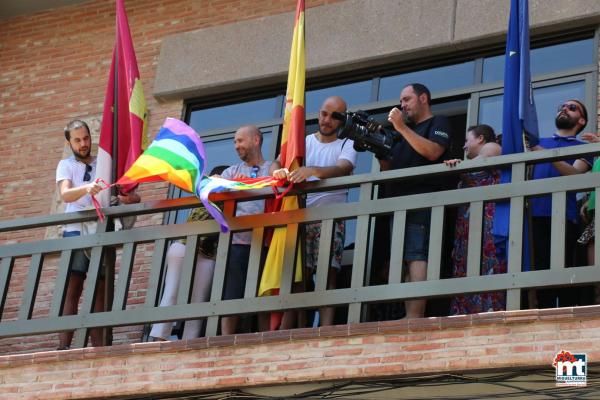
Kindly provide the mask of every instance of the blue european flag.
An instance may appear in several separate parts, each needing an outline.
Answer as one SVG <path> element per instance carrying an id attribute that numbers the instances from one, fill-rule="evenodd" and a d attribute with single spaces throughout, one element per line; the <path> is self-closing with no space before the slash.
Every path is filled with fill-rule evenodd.
<path id="1" fill-rule="evenodd" d="M 510 15 L 506 43 L 503 108 L 502 145 L 502 154 L 512 154 L 524 151 L 523 135 L 527 136 L 531 146 L 537 145 L 539 141 L 538 124 L 531 83 L 529 35 L 528 0 L 511 0 Z M 509 230 L 509 203 L 500 201 L 496 206 L 493 230 L 497 242 L 506 242 Z M 524 270 L 530 270 L 530 255 L 528 243 L 528 225 L 526 220 L 524 226 L 523 249 L 523 260 Z M 503 170 L 501 176 L 501 183 L 507 183 L 511 181 L 510 171 Z"/>
<path id="2" fill-rule="evenodd" d="M 507 36 L 505 62 L 502 139 L 502 154 L 520 153 L 524 151 L 523 138 L 523 132 L 527 135 L 532 146 L 536 145 L 539 137 L 537 116 L 531 84 L 529 36 L 528 0 L 511 0 L 510 18 Z"/>

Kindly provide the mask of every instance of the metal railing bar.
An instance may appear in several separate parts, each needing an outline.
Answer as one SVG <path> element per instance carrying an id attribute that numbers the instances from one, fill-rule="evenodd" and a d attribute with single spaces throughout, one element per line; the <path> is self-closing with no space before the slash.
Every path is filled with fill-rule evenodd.
<path id="1" fill-rule="evenodd" d="M 0 321 L 1 321 L 8 292 L 10 282 L 14 265 L 14 257 L 5 257 L 0 264 Z"/>
<path id="2" fill-rule="evenodd" d="M 158 303 L 159 299 L 158 298 L 159 289 L 162 285 L 161 283 L 164 278 L 166 247 L 166 239 L 159 239 L 155 241 L 150 274 L 148 280 L 148 285 L 146 293 L 145 306 L 148 307 L 155 307 Z"/>
<path id="3" fill-rule="evenodd" d="M 67 280 L 68 279 L 70 262 L 73 251 L 71 250 L 63 250 L 61 254 L 58 266 L 57 275 L 52 302 L 49 312 L 49 316 L 54 317 L 59 316 L 62 310 L 66 296 Z"/>
<path id="4" fill-rule="evenodd" d="M 190 301 L 192 285 L 195 273 L 199 273 L 195 269 L 197 260 L 198 236 L 196 235 L 189 235 L 186 239 L 185 255 L 181 273 L 176 304 L 186 304 Z"/>
<path id="5" fill-rule="evenodd" d="M 389 265 L 389 284 L 401 283 L 402 277 L 403 255 L 404 247 L 406 216 L 407 211 L 395 211 L 392 224 L 391 251 Z"/>
<path id="6" fill-rule="evenodd" d="M 566 199 L 567 193 L 563 191 L 552 193 L 552 205 L 551 228 L 551 244 L 550 248 L 552 264 L 552 268 L 565 268 L 565 257 L 566 217 L 565 213 L 566 209 Z M 570 245 L 575 245 L 575 242 Z"/>
<path id="7" fill-rule="evenodd" d="M 585 191 L 600 185 L 600 174 L 583 174 L 574 176 L 550 178 L 541 180 L 519 182 L 507 184 L 442 191 L 433 196 L 429 193 L 373 200 L 366 202 L 337 204 L 333 206 L 327 206 L 272 213 L 266 218 L 261 214 L 227 218 L 233 232 L 290 223 L 301 223 L 309 221 L 318 221 L 329 218 L 338 219 L 352 218 L 359 215 L 374 215 L 392 213 L 399 210 L 421 209 L 439 206 L 450 206 L 475 201 L 490 201 L 522 196 L 528 196 L 552 193 L 557 190 L 572 191 Z M 37 251 L 47 253 L 71 249 L 92 247 L 99 244 L 108 245 L 118 245 L 127 241 L 148 242 L 161 238 L 170 239 L 195 234 L 207 234 L 219 232 L 220 226 L 213 220 L 174 225 L 143 227 L 127 231 L 109 232 L 75 238 L 66 238 L 14 244 L 7 246 L 0 246 L 0 257 L 29 255 Z"/>
<path id="8" fill-rule="evenodd" d="M 85 328 L 133 325 L 166 321 L 196 319 L 219 315 L 223 316 L 306 308 L 316 308 L 326 305 L 340 305 L 352 303 L 359 299 L 364 303 L 380 302 L 418 298 L 430 298 L 451 296 L 457 294 L 540 287 L 560 286 L 566 282 L 572 282 L 576 285 L 597 282 L 598 278 L 598 269 L 594 266 L 561 269 L 556 271 L 546 270 L 461 278 L 444 279 L 442 284 L 438 281 L 427 281 L 354 288 L 329 290 L 317 296 L 312 292 L 304 293 L 295 293 L 284 296 L 271 296 L 248 299 L 227 300 L 216 303 L 211 302 L 196 304 L 188 304 L 154 308 L 141 308 L 83 315 L 64 316 L 56 318 L 43 318 L 21 321 L 11 321 L 0 324 L 0 338 L 7 337 L 65 331 L 81 328 Z"/>
<path id="9" fill-rule="evenodd" d="M 442 205 L 437 207 L 433 207 L 431 211 L 430 237 L 429 242 L 429 249 L 427 267 L 427 280 L 440 280 L 441 263 L 443 244 L 444 220 L 444 213 L 445 209 Z"/>
<path id="10" fill-rule="evenodd" d="M 224 287 L 226 268 L 227 268 L 228 252 L 231 240 L 231 232 L 220 233 L 216 258 L 216 262 L 213 277 L 213 282 L 211 292 L 210 301 L 213 305 L 218 303 L 221 301 Z M 206 331 L 206 335 L 216 335 L 218 326 L 219 317 L 212 314 L 207 320 Z"/>
<path id="11" fill-rule="evenodd" d="M 43 263 L 44 255 L 40 253 L 36 253 L 32 255 L 28 272 L 27 278 L 22 296 L 21 305 L 19 311 L 19 320 L 25 320 L 30 319 L 33 311 L 37 291 Z"/>
<path id="12" fill-rule="evenodd" d="M 379 184 L 384 182 L 417 178 L 422 179 L 429 176 L 438 175 L 451 175 L 462 172 L 494 168 L 507 167 L 517 163 L 548 162 L 596 155 L 600 153 L 600 143 L 524 153 L 487 158 L 479 160 L 468 160 L 451 169 L 442 164 L 347 176 L 299 184 L 296 189 L 289 193 L 304 193 L 360 186 L 365 183 Z M 119 216 L 148 214 L 194 207 L 199 205 L 198 199 L 191 197 L 176 199 L 164 200 L 111 207 L 102 209 L 106 216 L 114 217 Z M 43 216 L 4 221 L 0 221 L 0 232 L 78 222 L 94 220 L 97 216 L 93 210 L 87 211 Z M 235 199 L 249 200 L 268 197 L 272 195 L 272 189 L 220 193 L 211 195 L 211 201 L 221 201 Z"/>
<path id="13" fill-rule="evenodd" d="M 256 296 L 259 281 L 259 277 L 261 258 L 263 247 L 264 228 L 260 227 L 252 230 L 252 237 L 248 268 L 245 287 L 244 298 L 252 298 Z"/>
<path id="14" fill-rule="evenodd" d="M 483 222 L 484 203 L 480 201 L 470 203 L 469 207 L 468 238 L 467 261 L 467 276 L 480 276 L 482 241 Z"/>
<path id="15" fill-rule="evenodd" d="M 136 248 L 136 244 L 132 242 L 128 242 L 123 245 L 123 251 L 122 251 L 120 267 L 116 285 L 115 286 L 115 295 L 113 301 L 112 310 L 123 310 L 126 306 L 127 297 L 135 255 Z"/>
<path id="16" fill-rule="evenodd" d="M 334 225 L 334 220 L 328 219 L 321 222 L 321 230 L 316 275 L 315 292 L 321 292 L 327 290 L 328 273 L 330 268 L 331 251 Z"/>
<path id="17" fill-rule="evenodd" d="M 294 277 L 295 279 L 295 268 L 301 268 L 301 265 L 296 265 L 298 249 L 298 242 L 299 224 L 288 224 L 286 228 L 285 244 L 280 286 L 280 295 L 286 295 L 291 293 Z"/>
<path id="18" fill-rule="evenodd" d="M 86 316 L 91 314 L 94 306 L 94 302 L 98 288 L 97 285 L 99 278 L 100 268 L 103 268 L 103 248 L 99 246 L 96 246 L 91 249 L 91 253 L 89 263 L 89 267 L 86 281 L 83 292 L 83 300 L 79 315 Z M 83 327 L 76 330 L 73 338 L 72 345 L 73 348 L 81 348 L 85 347 L 87 342 L 89 329 L 88 327 Z"/>
<path id="19" fill-rule="evenodd" d="M 355 241 L 355 245 L 352 269 L 351 282 L 350 287 L 356 289 L 364 286 L 364 282 L 367 254 L 368 250 L 368 240 L 362 240 L 360 241 Z M 348 323 L 356 323 L 360 321 L 362 306 L 362 301 L 358 298 L 353 298 L 353 301 L 349 304 L 348 313 Z M 368 234 L 370 226 L 370 215 L 362 215 L 357 218 L 356 233 L 356 238 L 368 238 Z"/>

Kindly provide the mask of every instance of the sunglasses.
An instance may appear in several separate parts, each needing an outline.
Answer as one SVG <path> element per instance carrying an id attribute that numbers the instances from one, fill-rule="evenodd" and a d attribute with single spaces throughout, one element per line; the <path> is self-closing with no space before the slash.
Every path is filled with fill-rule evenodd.
<path id="1" fill-rule="evenodd" d="M 91 177 L 90 173 L 92 170 L 92 166 L 88 164 L 86 164 L 85 168 L 85 172 L 83 177 L 83 181 L 86 182 L 91 180 Z"/>
<path id="2" fill-rule="evenodd" d="M 565 108 L 570 111 L 573 112 L 577 111 L 581 114 L 583 114 L 581 109 L 575 104 L 571 103 L 566 103 L 562 104 L 558 107 L 557 112 L 560 112 Z"/>
<path id="3" fill-rule="evenodd" d="M 260 167 L 258 166 L 253 166 L 251 172 L 250 177 L 253 178 L 257 178 Z"/>

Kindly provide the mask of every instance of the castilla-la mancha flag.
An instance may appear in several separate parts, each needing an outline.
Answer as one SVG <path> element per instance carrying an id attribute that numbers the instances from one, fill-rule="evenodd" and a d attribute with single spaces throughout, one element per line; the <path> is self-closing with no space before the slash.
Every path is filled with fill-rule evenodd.
<path id="1" fill-rule="evenodd" d="M 280 153 L 281 166 L 292 170 L 299 168 L 302 164 L 305 154 L 305 20 L 305 0 L 298 0 L 296 9 L 287 85 L 285 111 Z M 286 228 L 276 228 L 271 241 L 259 289 L 259 296 L 273 294 L 277 294 L 280 286 L 286 238 Z M 284 197 L 280 207 L 281 212 L 299 208 L 298 199 L 296 195 Z M 295 281 L 301 280 L 301 269 L 297 267 Z M 275 328 L 279 324 L 274 322 L 272 317 L 271 328 Z"/>
<path id="2" fill-rule="evenodd" d="M 104 179 L 108 183 L 112 183 L 124 174 L 140 155 L 147 146 L 147 107 L 144 97 L 143 90 L 124 5 L 124 0 L 116 0 L 116 38 L 106 92 L 99 144 L 96 177 Z M 110 194 L 108 190 L 101 192 L 98 196 L 101 206 L 105 207 L 110 205 Z M 115 111 L 117 124 L 117 138 L 116 154 L 113 153 L 113 134 L 115 127 Z M 126 193 L 132 190 L 136 185 L 121 186 L 121 193 Z M 112 177 L 113 163 L 116 162 L 117 177 Z"/>

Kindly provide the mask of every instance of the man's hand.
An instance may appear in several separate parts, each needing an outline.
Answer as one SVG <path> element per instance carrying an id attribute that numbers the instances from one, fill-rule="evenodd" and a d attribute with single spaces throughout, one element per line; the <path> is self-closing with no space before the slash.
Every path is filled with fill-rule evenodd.
<path id="1" fill-rule="evenodd" d="M 395 130 L 401 133 L 402 133 L 401 130 L 406 127 L 406 125 L 404 121 L 404 116 L 401 110 L 396 107 L 394 107 L 389 113 L 388 117 L 388 121 L 393 124 Z"/>
<path id="2" fill-rule="evenodd" d="M 139 203 L 141 200 L 140 196 L 136 193 L 131 192 L 124 195 L 118 195 L 119 202 L 122 204 L 128 204 Z"/>
<path id="3" fill-rule="evenodd" d="M 287 177 L 290 182 L 295 183 L 299 183 L 304 181 L 310 177 L 314 175 L 313 170 L 312 168 L 308 167 L 301 167 L 289 173 L 288 173 Z"/>
<path id="4" fill-rule="evenodd" d="M 272 175 L 274 178 L 282 180 L 287 179 L 289 172 L 290 171 L 286 168 L 279 168 L 281 169 L 277 169 L 272 172 Z"/>
<path id="5" fill-rule="evenodd" d="M 99 183 L 93 182 L 85 185 L 84 186 L 86 193 L 92 196 L 94 196 L 98 194 L 103 188 Z"/>
<path id="6" fill-rule="evenodd" d="M 459 164 L 462 160 L 460 159 L 451 159 L 449 160 L 445 160 L 443 161 L 445 165 L 450 167 L 454 167 Z"/>
<path id="7" fill-rule="evenodd" d="M 590 132 L 586 132 L 581 135 L 581 139 L 582 139 L 591 143 L 596 143 L 600 142 L 600 136 L 596 133 Z"/>
<path id="8" fill-rule="evenodd" d="M 588 198 L 582 205 L 580 209 L 580 216 L 582 220 L 584 223 L 588 223 L 590 222 L 589 219 L 588 211 L 589 199 Z"/>

